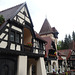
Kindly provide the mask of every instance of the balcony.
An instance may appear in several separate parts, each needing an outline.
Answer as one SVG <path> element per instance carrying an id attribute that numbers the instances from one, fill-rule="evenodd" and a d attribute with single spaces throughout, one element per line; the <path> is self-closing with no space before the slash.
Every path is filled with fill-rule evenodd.
<path id="1" fill-rule="evenodd" d="M 31 32 L 28 28 L 24 28 L 24 51 L 27 52 L 38 54 L 44 54 L 45 56 L 45 48 L 43 48 L 44 44 L 43 46 L 43 42 L 40 42 L 40 40 L 36 40 L 35 37 L 33 40 L 33 36 Z M 41 43 L 41 44 L 40 45 L 40 43 Z"/>
<path id="2" fill-rule="evenodd" d="M 25 52 L 29 52 L 37 54 L 44 54 L 45 56 L 45 50 L 39 48 L 27 46 L 28 45 L 24 45 L 24 50 Z"/>

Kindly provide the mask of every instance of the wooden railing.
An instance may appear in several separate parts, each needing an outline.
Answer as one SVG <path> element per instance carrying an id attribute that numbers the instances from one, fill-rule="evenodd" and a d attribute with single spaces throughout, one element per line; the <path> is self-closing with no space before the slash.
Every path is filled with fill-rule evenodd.
<path id="1" fill-rule="evenodd" d="M 24 51 L 28 52 L 32 52 L 32 48 L 34 48 L 26 45 L 24 45 L 24 46 Z"/>
<path id="2" fill-rule="evenodd" d="M 26 52 L 30 52 L 40 54 L 45 54 L 45 50 L 43 49 L 38 48 L 34 47 L 29 47 L 31 46 L 24 45 L 24 51 Z"/>

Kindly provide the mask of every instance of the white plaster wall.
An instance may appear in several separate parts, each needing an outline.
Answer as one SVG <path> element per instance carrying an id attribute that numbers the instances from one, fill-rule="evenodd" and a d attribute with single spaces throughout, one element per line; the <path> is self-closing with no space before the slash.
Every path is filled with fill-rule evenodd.
<path id="1" fill-rule="evenodd" d="M 18 15 L 24 19 L 24 16 L 25 16 L 25 20 L 30 23 L 30 20 L 26 8 L 25 9 L 26 16 L 22 14 L 24 10 L 24 7 L 21 9 L 21 12 L 22 12 L 21 14 L 20 12 L 17 15 Z M 21 18 L 19 18 L 20 19 L 20 23 L 22 23 L 23 21 Z M 27 16 L 27 17 L 26 17 Z M 14 18 L 15 19 L 15 18 Z"/>
<path id="2" fill-rule="evenodd" d="M 6 32 L 8 32 L 8 29 L 5 29 Z"/>
<path id="3" fill-rule="evenodd" d="M 9 24 L 6 25 L 9 27 Z"/>
<path id="4" fill-rule="evenodd" d="M 6 38 L 5 36 L 4 40 L 8 40 L 8 35 L 6 35 Z"/>
<path id="5" fill-rule="evenodd" d="M 20 32 L 21 32 L 23 31 L 19 28 L 15 26 L 11 26 L 13 27 L 11 28 Z"/>
<path id="6" fill-rule="evenodd" d="M 11 42 L 10 49 L 15 50 L 15 44 L 12 44 Z"/>
<path id="7" fill-rule="evenodd" d="M 66 59 L 66 57 L 62 56 L 60 57 L 63 58 L 65 61 Z"/>
<path id="8" fill-rule="evenodd" d="M 17 45 L 16 50 L 20 51 L 21 50 L 20 45 Z"/>
<path id="9" fill-rule="evenodd" d="M 24 6 L 21 10 L 22 14 L 25 8 Z"/>
<path id="10" fill-rule="evenodd" d="M 44 59 L 43 57 L 40 57 L 37 62 L 37 75 L 47 75 L 46 72 Z"/>
<path id="11" fill-rule="evenodd" d="M 3 33 L 0 35 L 0 39 L 2 39 L 5 35 L 5 33 Z"/>
<path id="12" fill-rule="evenodd" d="M 27 75 L 27 56 L 19 56 L 18 59 L 18 66 L 17 75 Z"/>
<path id="13" fill-rule="evenodd" d="M 6 48 L 7 44 L 7 42 L 3 41 L 0 43 L 0 48 Z"/>

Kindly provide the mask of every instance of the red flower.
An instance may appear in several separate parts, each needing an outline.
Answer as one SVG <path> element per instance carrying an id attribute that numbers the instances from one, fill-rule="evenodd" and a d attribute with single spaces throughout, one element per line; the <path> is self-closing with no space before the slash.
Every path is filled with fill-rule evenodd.
<path id="1" fill-rule="evenodd" d="M 55 55 L 58 53 L 54 52 L 54 56 Z"/>
<path id="2" fill-rule="evenodd" d="M 27 43 L 28 46 L 32 46 L 32 43 L 30 42 Z"/>

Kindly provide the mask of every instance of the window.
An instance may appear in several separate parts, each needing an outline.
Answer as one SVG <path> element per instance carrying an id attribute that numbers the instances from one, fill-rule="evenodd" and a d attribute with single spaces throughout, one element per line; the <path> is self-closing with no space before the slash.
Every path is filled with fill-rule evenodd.
<path id="1" fill-rule="evenodd" d="M 16 38 L 15 40 L 18 44 L 20 41 L 20 35 L 21 34 L 17 33 L 15 38 Z"/>
<path id="2" fill-rule="evenodd" d="M 43 44 L 40 40 L 39 43 L 39 48 L 43 49 Z"/>
<path id="3" fill-rule="evenodd" d="M 18 43 L 20 43 L 20 33 L 19 33 L 15 31 L 11 31 L 10 37 L 10 41 Z"/>
<path id="4" fill-rule="evenodd" d="M 11 41 L 15 41 L 15 33 L 12 31 L 10 35 L 10 39 Z"/>

